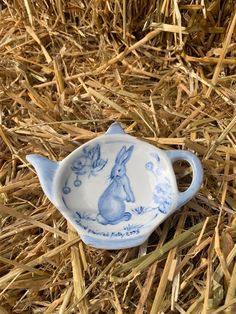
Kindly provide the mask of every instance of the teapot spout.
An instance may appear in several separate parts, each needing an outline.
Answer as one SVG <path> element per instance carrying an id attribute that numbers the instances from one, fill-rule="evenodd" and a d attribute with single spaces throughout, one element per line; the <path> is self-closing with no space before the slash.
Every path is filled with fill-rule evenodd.
<path id="1" fill-rule="evenodd" d="M 32 154 L 26 156 L 27 161 L 34 167 L 39 178 L 40 183 L 43 190 L 46 195 L 51 202 L 56 206 L 52 192 L 52 186 L 56 171 L 57 171 L 59 165 L 58 162 L 52 161 L 48 159 L 47 158 L 37 154 Z"/>

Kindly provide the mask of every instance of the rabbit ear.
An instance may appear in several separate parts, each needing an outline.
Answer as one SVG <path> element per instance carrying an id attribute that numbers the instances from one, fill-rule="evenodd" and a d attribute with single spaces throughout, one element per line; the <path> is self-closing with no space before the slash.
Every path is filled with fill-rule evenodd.
<path id="1" fill-rule="evenodd" d="M 125 150 L 121 156 L 120 156 L 119 160 L 119 164 L 123 164 L 124 165 L 130 158 L 134 148 L 134 145 L 130 146 L 126 151 L 126 147 L 124 145 Z"/>
<path id="2" fill-rule="evenodd" d="M 115 163 L 118 164 L 120 163 L 120 160 L 123 155 L 126 151 L 126 147 L 124 146 L 123 146 L 120 151 L 117 155 L 116 158 Z"/>

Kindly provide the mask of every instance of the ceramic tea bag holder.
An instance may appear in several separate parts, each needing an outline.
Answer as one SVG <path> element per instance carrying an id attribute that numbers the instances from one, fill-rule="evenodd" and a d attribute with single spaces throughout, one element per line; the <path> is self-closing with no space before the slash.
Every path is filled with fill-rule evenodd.
<path id="1" fill-rule="evenodd" d="M 59 210 L 62 214 L 76 229 L 85 243 L 96 248 L 109 249 L 121 249 L 140 245 L 147 239 L 157 226 L 161 223 L 171 214 L 191 199 L 198 191 L 202 182 L 203 172 L 199 159 L 193 154 L 187 151 L 175 150 L 163 151 L 151 145 L 126 134 L 118 123 L 113 123 L 105 134 L 81 146 L 74 151 L 61 162 L 55 162 L 36 154 L 28 155 L 27 159 L 35 168 L 43 190 L 49 199 Z M 191 165 L 193 174 L 192 182 L 186 192 L 178 192 L 175 174 L 172 165 L 177 160 L 185 160 Z"/>

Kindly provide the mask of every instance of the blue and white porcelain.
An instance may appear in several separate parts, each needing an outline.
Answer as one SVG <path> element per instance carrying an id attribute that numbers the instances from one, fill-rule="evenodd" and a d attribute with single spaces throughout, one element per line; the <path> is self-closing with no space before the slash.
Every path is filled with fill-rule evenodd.
<path id="1" fill-rule="evenodd" d="M 140 245 L 146 241 L 155 228 L 171 214 L 191 199 L 199 190 L 203 177 L 203 171 L 199 159 L 193 154 L 187 151 L 176 150 L 162 151 L 154 146 L 126 134 L 118 123 L 113 123 L 105 134 L 79 147 L 62 161 L 58 162 L 51 161 L 46 158 L 36 154 L 28 155 L 27 159 L 35 168 L 43 190 L 49 199 L 59 210 L 62 214 L 76 229 L 85 243 L 96 248 L 109 249 L 121 249 Z M 191 165 L 193 173 L 192 182 L 186 192 L 179 192 L 177 186 L 176 179 L 173 169 L 173 163 L 177 160 L 185 160 Z"/>

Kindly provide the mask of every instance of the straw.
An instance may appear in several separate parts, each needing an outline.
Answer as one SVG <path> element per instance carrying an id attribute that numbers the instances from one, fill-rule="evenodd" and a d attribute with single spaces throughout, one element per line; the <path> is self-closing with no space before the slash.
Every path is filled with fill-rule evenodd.
<path id="1" fill-rule="evenodd" d="M 235 269 L 236 243 L 236 166 L 236 115 L 235 72 L 236 66 L 235 41 L 236 7 L 234 1 L 135 0 L 109 1 L 88 0 L 4 1 L 0 3 L 0 231 L 0 313 L 133 313 L 137 314 L 154 313 L 235 313 L 236 293 Z M 119 121 L 127 133 L 164 150 L 189 150 L 198 156 L 204 168 L 204 180 L 200 190 L 185 206 L 168 216 L 164 223 L 156 227 L 145 245 L 144 255 L 139 247 L 115 251 L 101 250 L 84 245 L 77 233 L 44 194 L 34 169 L 26 160 L 26 154 L 38 153 L 54 161 L 61 161 L 79 146 L 103 134 L 113 121 Z M 184 162 L 176 162 L 174 166 L 179 190 L 187 190 L 191 181 L 191 168 Z"/>

